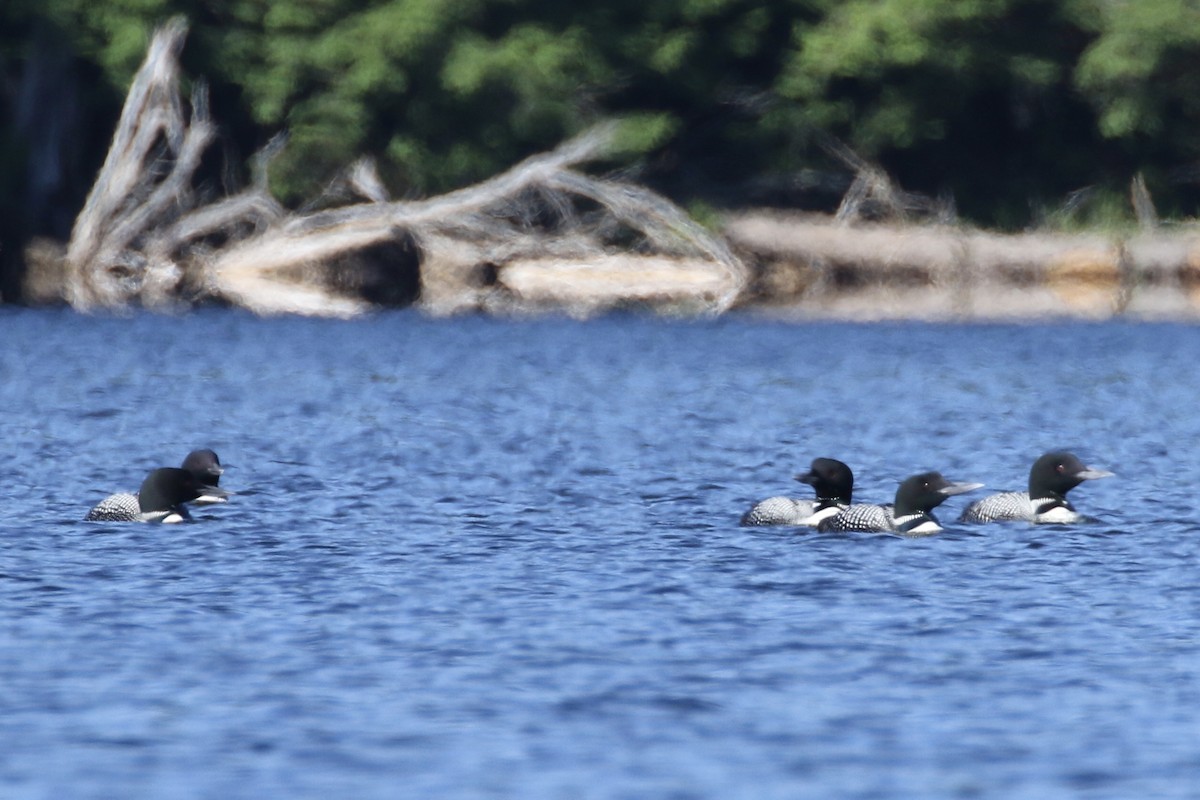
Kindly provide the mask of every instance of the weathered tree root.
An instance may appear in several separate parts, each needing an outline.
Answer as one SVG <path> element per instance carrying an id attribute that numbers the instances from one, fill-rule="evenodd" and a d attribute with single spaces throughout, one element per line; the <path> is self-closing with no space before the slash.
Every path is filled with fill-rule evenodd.
<path id="1" fill-rule="evenodd" d="M 157 306 L 189 300 L 221 299 L 260 313 L 294 313 L 349 316 L 371 308 L 366 300 L 338 290 L 329 272 L 338 260 L 386 242 L 414 243 L 426 257 L 420 266 L 422 283 L 432 282 L 443 265 L 435 256 L 451 243 L 496 273 L 487 285 L 463 287 L 481 293 L 502 284 L 505 263 L 554 255 L 573 264 L 601 264 L 624 271 L 631 286 L 638 282 L 638 259 L 612 260 L 621 251 L 668 258 L 711 274 L 697 300 L 714 313 L 731 306 L 747 282 L 746 269 L 721 238 L 709 233 L 668 200 L 640 186 L 589 176 L 574 168 L 612 153 L 617 125 L 604 124 L 480 184 L 417 202 L 391 202 L 368 161 L 357 162 L 347 173 L 344 183 L 368 201 L 309 213 L 288 213 L 266 191 L 265 166 L 260 166 L 251 190 L 198 207 L 192 184 L 202 154 L 215 137 L 203 86 L 193 92 L 191 117 L 187 120 L 179 93 L 178 55 L 188 32 L 186 22 L 177 18 L 156 32 L 146 59 L 132 85 L 107 158 L 75 227 L 66 253 L 66 300 L 77 309 Z M 676 288 L 686 296 L 696 282 L 689 278 Z M 579 298 L 578 286 L 564 298 Z M 571 280 L 567 270 L 558 279 Z"/>

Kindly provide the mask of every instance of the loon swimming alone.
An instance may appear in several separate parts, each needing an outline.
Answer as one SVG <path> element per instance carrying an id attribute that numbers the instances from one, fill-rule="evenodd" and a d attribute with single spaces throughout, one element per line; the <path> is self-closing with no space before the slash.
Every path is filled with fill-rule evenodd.
<path id="1" fill-rule="evenodd" d="M 963 512 L 959 521 L 981 523 L 997 521 L 1024 521 L 1036 523 L 1065 524 L 1076 523 L 1084 519 L 1066 498 L 1067 493 L 1084 481 L 1114 476 L 1112 472 L 1085 466 L 1073 453 L 1058 451 L 1045 453 L 1033 463 L 1029 474 L 1028 491 L 997 493 L 971 503 Z"/>
<path id="2" fill-rule="evenodd" d="M 181 468 L 158 468 L 148 474 L 136 495 L 125 493 L 111 495 L 89 511 L 85 517 L 86 521 L 136 521 L 174 523 L 190 518 L 184 503 L 193 501 L 206 492 L 210 492 L 215 488 L 201 483 L 193 473 Z"/>
<path id="3" fill-rule="evenodd" d="M 853 485 L 853 473 L 847 465 L 837 459 L 817 458 L 812 461 L 809 472 L 795 476 L 796 480 L 814 487 L 816 500 L 805 500 L 779 496 L 768 498 L 755 504 L 741 519 L 741 525 L 748 526 L 787 525 L 796 526 L 814 526 L 821 520 L 837 513 L 851 504 Z"/>
<path id="4" fill-rule="evenodd" d="M 197 505 L 204 505 L 228 502 L 228 491 L 221 489 L 218 484 L 224 469 L 220 464 L 217 454 L 211 449 L 198 449 L 189 453 L 183 462 L 181 468 L 192 473 L 203 486 L 214 490 L 205 492 L 191 502 Z"/>
<path id="5" fill-rule="evenodd" d="M 937 472 L 926 472 L 906 478 L 897 488 L 894 504 L 877 505 L 856 504 L 820 522 L 817 527 L 821 532 L 856 532 L 897 533 L 909 535 L 920 535 L 934 533 L 943 529 L 931 512 L 949 497 L 982 488 L 982 483 L 952 483 Z"/>

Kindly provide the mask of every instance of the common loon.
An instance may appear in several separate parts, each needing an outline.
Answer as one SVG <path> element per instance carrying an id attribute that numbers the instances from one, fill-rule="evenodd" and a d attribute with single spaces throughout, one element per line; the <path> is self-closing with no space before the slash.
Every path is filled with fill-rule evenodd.
<path id="1" fill-rule="evenodd" d="M 202 486 L 214 490 L 204 492 L 192 502 L 197 505 L 204 505 L 228 502 L 228 492 L 220 488 L 218 484 L 224 469 L 220 464 L 217 454 L 211 449 L 198 449 L 189 453 L 183 462 L 181 468 L 190 472 L 195 476 Z"/>
<path id="2" fill-rule="evenodd" d="M 171 523 L 190 518 L 184 504 L 194 500 L 215 488 L 201 483 L 192 472 L 181 468 L 158 468 L 148 474 L 136 495 L 125 493 L 111 495 L 89 511 L 84 520 L 89 521 L 138 521 Z"/>
<path id="3" fill-rule="evenodd" d="M 1071 452 L 1054 451 L 1043 455 L 1035 461 L 1030 470 L 1027 492 L 1006 492 L 994 494 L 971 503 L 961 515 L 960 521 L 980 523 L 1011 520 L 1053 524 L 1071 524 L 1084 519 L 1066 498 L 1066 494 L 1085 480 L 1099 479 L 1113 476 L 1113 472 L 1087 467 Z"/>
<path id="4" fill-rule="evenodd" d="M 815 526 L 820 520 L 833 515 L 850 505 L 853 487 L 853 473 L 847 465 L 837 459 L 817 458 L 812 461 L 809 472 L 795 476 L 796 480 L 814 487 L 816 500 L 803 500 L 780 496 L 768 498 L 756 504 L 741 517 L 741 525 L 748 526 L 787 525 L 796 526 Z"/>
<path id="5" fill-rule="evenodd" d="M 927 472 L 912 476 L 902 481 L 896 492 L 894 504 L 879 505 L 855 504 L 835 515 L 821 521 L 816 528 L 823 532 L 872 532 L 920 535 L 935 533 L 943 529 L 931 512 L 949 497 L 982 488 L 982 483 L 952 483 L 937 472 Z"/>

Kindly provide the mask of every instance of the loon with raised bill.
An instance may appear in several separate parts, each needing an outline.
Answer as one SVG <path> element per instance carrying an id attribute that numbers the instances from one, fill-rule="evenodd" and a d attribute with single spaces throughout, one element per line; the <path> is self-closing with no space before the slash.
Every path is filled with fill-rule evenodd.
<path id="1" fill-rule="evenodd" d="M 759 502 L 742 516 L 741 525 L 748 526 L 787 525 L 794 526 L 815 526 L 820 520 L 833 515 L 850 506 L 853 487 L 853 473 L 847 465 L 838 460 L 826 458 L 816 458 L 812 462 L 808 472 L 795 476 L 796 480 L 814 487 L 816 500 L 795 499 L 782 496 L 771 497 Z"/>
<path id="2" fill-rule="evenodd" d="M 939 472 L 927 472 L 912 476 L 902 481 L 896 492 L 894 504 L 879 505 L 855 504 L 835 515 L 821 521 L 816 528 L 823 532 L 897 533 L 908 535 L 921 535 L 934 533 L 943 530 L 931 511 L 951 496 L 968 492 L 983 487 L 982 483 L 955 483 L 947 480 Z"/>
<path id="3" fill-rule="evenodd" d="M 181 468 L 192 473 L 203 486 L 211 490 L 203 493 L 192 502 L 197 505 L 204 505 L 228 502 L 229 492 L 220 488 L 218 484 L 224 469 L 221 465 L 217 455 L 212 449 L 198 449 L 189 453 L 183 462 Z"/>
<path id="4" fill-rule="evenodd" d="M 1085 519 L 1066 498 L 1067 493 L 1084 481 L 1114 476 L 1112 472 L 1086 466 L 1071 452 L 1054 451 L 1043 455 L 1035 461 L 1029 472 L 1028 492 L 1005 492 L 994 494 L 971 503 L 959 518 L 963 522 L 987 523 L 997 521 L 1021 521 L 1050 524 L 1072 524 Z"/>
<path id="5" fill-rule="evenodd" d="M 84 520 L 89 521 L 135 521 L 173 523 L 188 519 L 189 515 L 184 504 L 195 500 L 207 492 L 212 492 L 216 487 L 205 485 L 190 471 L 180 468 L 158 468 L 148 474 L 136 495 L 125 493 L 111 495 L 89 511 Z"/>

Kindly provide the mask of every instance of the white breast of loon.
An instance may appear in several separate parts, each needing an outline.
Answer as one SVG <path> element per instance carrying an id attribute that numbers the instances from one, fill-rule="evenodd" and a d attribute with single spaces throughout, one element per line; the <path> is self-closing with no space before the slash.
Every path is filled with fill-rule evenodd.
<path id="1" fill-rule="evenodd" d="M 894 519 L 894 531 L 906 536 L 922 536 L 936 533 L 944 530 L 930 514 L 922 513 Z"/>
<path id="2" fill-rule="evenodd" d="M 1033 522 L 1040 524 L 1072 524 L 1077 523 L 1084 519 L 1068 502 L 1058 500 L 1054 498 L 1046 498 L 1033 501 L 1034 513 Z"/>

